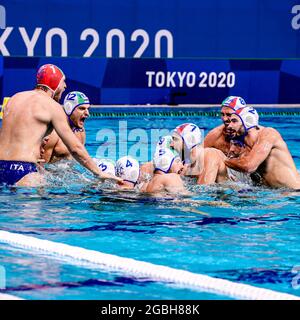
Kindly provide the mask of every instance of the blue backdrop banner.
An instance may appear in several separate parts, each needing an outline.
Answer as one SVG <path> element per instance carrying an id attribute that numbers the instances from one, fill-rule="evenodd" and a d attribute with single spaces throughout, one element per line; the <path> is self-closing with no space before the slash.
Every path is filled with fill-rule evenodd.
<path id="1" fill-rule="evenodd" d="M 53 63 L 60 67 L 66 74 L 67 92 L 74 90 L 80 90 L 88 96 L 93 104 L 219 104 L 227 95 L 241 95 L 249 104 L 287 104 L 300 103 L 300 60 L 235 60 L 217 59 L 213 60 L 191 59 L 123 59 L 91 58 L 87 59 L 81 58 L 24 58 L 0 57 L 0 93 L 2 97 L 10 96 L 19 91 L 28 90 L 35 86 L 35 79 L 37 68 L 46 63 Z"/>
<path id="2" fill-rule="evenodd" d="M 158 58 L 225 58 L 229 59 L 246 58 L 278 58 L 283 59 L 300 57 L 300 0 L 172 0 L 112 0 L 108 1 L 96 0 L 50 0 L 46 1 L 30 0 L 2 0 L 0 4 L 0 54 L 4 56 L 30 56 L 34 57 L 55 56 L 73 57 Z"/>

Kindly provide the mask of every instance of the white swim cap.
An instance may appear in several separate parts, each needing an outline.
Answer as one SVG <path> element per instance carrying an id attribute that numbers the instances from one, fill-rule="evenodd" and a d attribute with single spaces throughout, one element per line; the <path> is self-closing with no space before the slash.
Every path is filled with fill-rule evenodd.
<path id="1" fill-rule="evenodd" d="M 113 160 L 107 159 L 103 159 L 93 158 L 94 161 L 102 172 L 110 174 L 115 175 L 115 162 Z"/>
<path id="2" fill-rule="evenodd" d="M 159 149 L 163 149 L 166 148 L 171 149 L 170 145 L 172 141 L 172 136 L 168 135 L 166 136 L 160 137 L 160 138 L 157 144 L 156 143 L 156 147 L 155 154 Z"/>
<path id="3" fill-rule="evenodd" d="M 244 107 L 246 108 L 239 109 L 235 114 L 240 117 L 241 121 L 242 121 L 243 125 L 246 130 L 247 131 L 252 128 L 258 126 L 259 118 L 259 116 L 256 110 L 252 107 Z"/>
<path id="4" fill-rule="evenodd" d="M 124 156 L 117 161 L 116 166 L 116 175 L 121 178 L 125 181 L 132 182 L 130 183 L 136 184 L 139 178 L 140 172 L 139 164 L 137 160 L 130 156 Z"/>
<path id="5" fill-rule="evenodd" d="M 188 150 L 190 150 L 194 147 L 202 142 L 202 137 L 201 132 L 198 126 L 192 123 L 185 123 L 181 125 L 176 127 L 174 131 L 176 133 L 180 136 L 184 142 L 185 146 Z"/>
<path id="6" fill-rule="evenodd" d="M 244 99 L 240 97 L 236 96 L 230 96 L 226 98 L 225 98 L 222 103 L 222 107 L 228 107 L 236 111 L 242 108 L 246 107 L 246 103 Z"/>
<path id="7" fill-rule="evenodd" d="M 69 94 L 65 97 L 63 107 L 65 112 L 68 116 L 72 116 L 71 115 L 75 109 L 77 107 L 84 104 L 90 104 L 90 102 L 88 98 L 84 93 L 78 91 L 74 91 L 69 93 L 67 93 Z"/>
<path id="8" fill-rule="evenodd" d="M 159 170 L 165 173 L 167 173 L 169 172 L 174 161 L 177 157 L 180 158 L 177 152 L 168 148 L 161 148 L 163 149 L 158 149 L 154 156 L 153 162 L 154 164 L 154 170 Z"/>

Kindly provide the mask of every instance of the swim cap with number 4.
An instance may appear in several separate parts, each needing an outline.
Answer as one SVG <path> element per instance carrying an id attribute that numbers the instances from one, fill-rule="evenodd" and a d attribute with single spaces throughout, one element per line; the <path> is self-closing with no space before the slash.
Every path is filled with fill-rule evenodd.
<path id="1" fill-rule="evenodd" d="M 124 156 L 117 161 L 116 166 L 116 175 L 121 178 L 125 181 L 132 182 L 130 183 L 136 184 L 139 178 L 140 171 L 139 164 L 137 160 L 130 156 Z"/>

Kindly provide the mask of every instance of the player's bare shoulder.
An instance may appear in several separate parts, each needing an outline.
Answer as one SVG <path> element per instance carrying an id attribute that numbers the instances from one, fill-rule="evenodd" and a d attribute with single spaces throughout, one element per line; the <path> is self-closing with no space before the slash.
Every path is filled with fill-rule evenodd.
<path id="1" fill-rule="evenodd" d="M 224 126 L 223 124 L 209 131 L 204 140 L 204 147 L 210 147 L 214 146 L 215 142 L 221 138 L 223 138 L 223 134 Z"/>
<path id="2" fill-rule="evenodd" d="M 210 135 L 214 135 L 216 137 L 223 135 L 224 125 L 222 124 L 214 128 L 210 131 L 209 132 L 207 135 L 207 136 Z"/>
<path id="3" fill-rule="evenodd" d="M 51 121 L 55 115 L 61 115 L 63 118 L 64 114 L 63 109 L 60 104 L 50 97 L 39 92 L 37 92 L 35 99 L 35 113 L 38 118 L 43 121 L 50 122 L 52 122 Z"/>
<path id="4" fill-rule="evenodd" d="M 209 157 L 207 158 L 213 157 L 217 157 L 223 159 L 227 158 L 226 157 L 224 153 L 220 150 L 213 147 L 208 147 L 210 148 L 205 148 L 204 151 L 205 157 Z"/>
<path id="5" fill-rule="evenodd" d="M 261 139 L 267 139 L 271 141 L 269 142 L 273 141 L 275 142 L 279 139 L 282 140 L 281 134 L 275 129 L 271 127 L 259 127 L 260 132 L 259 137 Z"/>
<path id="6" fill-rule="evenodd" d="M 6 106 L 6 108 L 10 108 L 12 106 L 16 106 L 25 104 L 32 95 L 33 90 L 29 90 L 31 91 L 25 91 L 19 92 L 13 95 L 9 100 Z"/>

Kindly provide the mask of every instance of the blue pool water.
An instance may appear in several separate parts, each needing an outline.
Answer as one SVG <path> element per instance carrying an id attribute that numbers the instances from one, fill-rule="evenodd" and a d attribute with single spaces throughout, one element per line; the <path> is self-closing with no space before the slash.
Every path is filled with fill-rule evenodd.
<path id="1" fill-rule="evenodd" d="M 183 200 L 175 201 L 149 199 L 131 192 L 114 193 L 109 185 L 95 188 L 90 181 L 91 175 L 76 164 L 69 168 L 63 163 L 49 167 L 54 173 L 48 179 L 47 185 L 42 190 L 20 188 L 12 189 L 2 188 L 0 194 L 0 229 L 86 248 L 116 255 L 190 271 L 288 293 L 300 296 L 300 289 L 292 288 L 292 281 L 296 274 L 291 269 L 300 264 L 300 198 L 297 194 L 282 190 L 273 190 L 242 185 L 202 186 L 188 185 L 193 195 Z M 0 291 L 28 299 L 229 299 L 225 297 L 177 287 L 121 274 L 100 271 L 88 266 L 84 267 L 58 258 L 0 244 L 0 265 L 6 269 L 6 289 Z M 196 122 L 206 132 L 221 123 L 216 117 L 180 118 L 160 117 L 148 118 L 138 117 L 90 119 L 86 124 L 87 132 L 87 149 L 93 157 L 99 150 L 100 141 L 99 130 L 106 128 L 116 132 L 118 141 L 120 121 L 126 121 L 128 134 L 134 129 L 143 129 L 149 133 L 151 129 L 165 128 L 170 130 L 186 121 Z M 297 165 L 300 170 L 299 128 L 300 117 L 263 117 L 260 124 L 277 128 L 286 141 Z M 124 152 L 124 137 L 120 140 L 123 146 L 116 148 L 116 156 Z M 141 143 L 142 153 L 148 149 L 148 145 Z M 213 207 L 210 201 L 223 201 Z M 128 149 L 136 142 L 131 141 Z M 223 206 L 224 201 L 231 206 Z M 156 144 L 149 138 L 149 143 Z"/>

